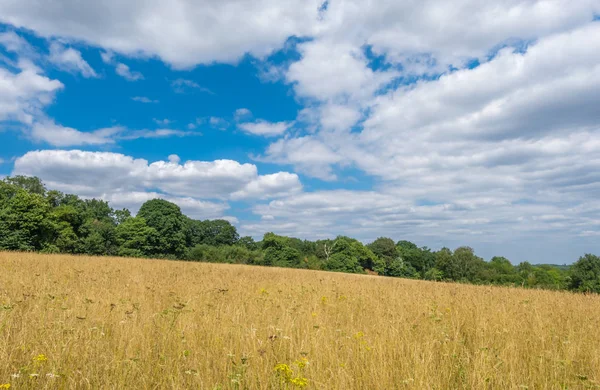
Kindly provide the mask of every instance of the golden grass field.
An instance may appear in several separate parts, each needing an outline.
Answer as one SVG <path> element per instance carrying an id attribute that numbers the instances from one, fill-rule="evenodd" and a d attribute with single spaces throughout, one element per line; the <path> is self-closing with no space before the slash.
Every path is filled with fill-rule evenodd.
<path id="1" fill-rule="evenodd" d="M 600 388 L 600 297 L 557 292 L 451 284 L 301 270 L 150 260 L 0 253 L 0 388 L 30 388 L 125 389 L 129 388 L 228 389 L 559 389 Z"/>

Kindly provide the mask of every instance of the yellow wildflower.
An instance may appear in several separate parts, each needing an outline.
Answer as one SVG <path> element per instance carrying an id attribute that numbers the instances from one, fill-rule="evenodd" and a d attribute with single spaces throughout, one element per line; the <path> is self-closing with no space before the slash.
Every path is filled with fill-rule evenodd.
<path id="1" fill-rule="evenodd" d="M 48 360 L 48 359 L 44 354 L 40 354 L 32 359 L 34 360 L 32 361 L 39 362 L 44 362 Z"/>
<path id="2" fill-rule="evenodd" d="M 8 383 L 4 384 L 0 384 L 0 389 L 10 389 L 11 385 Z"/>
<path id="3" fill-rule="evenodd" d="M 297 387 L 302 388 L 306 387 L 308 384 L 308 380 L 307 378 L 299 377 L 295 377 L 297 378 L 290 379 L 290 383 Z"/>
<path id="4" fill-rule="evenodd" d="M 296 360 L 294 363 L 297 367 L 301 369 L 305 367 L 309 364 L 309 362 L 307 358 L 303 358 L 299 360 Z"/>
<path id="5" fill-rule="evenodd" d="M 279 375 L 287 379 L 291 378 L 291 377 L 293 373 L 292 369 L 286 364 L 277 364 L 274 369 Z"/>

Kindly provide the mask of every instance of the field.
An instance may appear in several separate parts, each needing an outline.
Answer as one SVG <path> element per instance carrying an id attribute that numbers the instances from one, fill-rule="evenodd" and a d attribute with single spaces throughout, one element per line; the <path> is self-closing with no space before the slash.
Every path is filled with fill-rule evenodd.
<path id="1" fill-rule="evenodd" d="M 535 290 L 437 283 L 368 276 L 287 269 L 149 260 L 0 253 L 0 388 L 67 388 L 114 389 L 137 388 L 257 389 L 559 389 L 600 388 L 600 297 Z"/>

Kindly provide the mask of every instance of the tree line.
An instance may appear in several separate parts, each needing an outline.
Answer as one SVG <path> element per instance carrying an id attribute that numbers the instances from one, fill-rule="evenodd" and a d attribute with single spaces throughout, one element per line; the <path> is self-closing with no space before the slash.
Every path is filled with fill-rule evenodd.
<path id="1" fill-rule="evenodd" d="M 523 262 L 515 266 L 505 257 L 493 257 L 489 262 L 477 256 L 472 248 L 465 246 L 452 250 L 444 248 L 436 252 L 408 241 L 397 241 L 382 237 L 366 245 L 353 238 L 342 236 L 332 239 L 312 241 L 266 233 L 261 241 L 255 241 L 251 236 L 240 237 L 235 227 L 226 220 L 194 220 L 184 215 L 176 204 L 160 199 L 146 201 L 134 217 L 127 209 L 114 210 L 106 201 L 95 199 L 83 199 L 75 195 L 47 189 L 38 177 L 14 176 L 0 181 L 0 250 L 154 258 L 298 268 L 354 273 L 370 273 L 391 277 L 501 285 L 600 293 L 600 257 L 587 253 L 571 266 L 537 265 Z"/>

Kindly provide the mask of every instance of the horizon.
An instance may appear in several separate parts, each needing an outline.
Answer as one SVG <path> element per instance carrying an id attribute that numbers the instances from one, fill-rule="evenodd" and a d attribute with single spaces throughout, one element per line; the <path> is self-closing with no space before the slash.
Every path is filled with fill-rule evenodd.
<path id="1" fill-rule="evenodd" d="M 22 174 L 41 178 L 48 188 L 108 201 L 112 207 L 137 211 L 144 201 L 158 197 L 177 204 L 188 217 L 196 219 L 227 219 L 244 235 L 260 239 L 265 232 L 313 240 L 345 235 L 367 243 L 384 236 L 435 249 L 468 246 L 486 260 L 500 255 L 515 263 L 570 265 L 585 253 L 600 253 L 600 109 L 600 3 L 592 0 L 482 2 L 467 0 L 458 5 L 436 0 L 425 3 L 378 1 L 368 7 L 356 0 L 262 1 L 252 3 L 175 0 L 169 3 L 133 1 L 125 5 L 113 0 L 91 5 L 72 0 L 59 0 L 40 9 L 35 0 L 0 1 L 0 177 Z"/>

